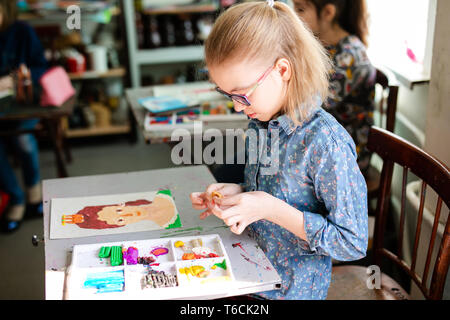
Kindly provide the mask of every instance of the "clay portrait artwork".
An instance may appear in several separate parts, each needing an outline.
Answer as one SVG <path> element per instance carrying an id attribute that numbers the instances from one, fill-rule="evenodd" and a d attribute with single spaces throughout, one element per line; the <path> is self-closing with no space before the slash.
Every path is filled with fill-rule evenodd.
<path id="1" fill-rule="evenodd" d="M 181 225 L 176 206 L 169 190 L 160 190 L 162 191 L 135 194 L 115 195 L 65 199 L 52 199 L 51 226 L 51 237 L 52 239 L 65 237 L 64 229 L 70 230 L 70 236 L 80 236 L 99 235 L 115 233 L 122 233 L 119 229 L 123 229 L 123 232 L 131 232 L 181 227 Z M 76 202 L 84 203 L 87 205 L 78 206 L 79 209 L 71 212 L 68 208 L 73 206 Z M 59 224 L 56 220 L 59 215 Z"/>

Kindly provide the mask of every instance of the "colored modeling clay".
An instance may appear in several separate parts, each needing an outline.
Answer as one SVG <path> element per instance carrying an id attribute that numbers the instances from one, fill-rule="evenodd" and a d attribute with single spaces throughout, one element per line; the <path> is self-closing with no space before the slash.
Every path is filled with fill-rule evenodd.
<path id="1" fill-rule="evenodd" d="M 202 247 L 203 245 L 202 239 L 200 237 L 199 239 L 195 239 L 191 240 L 192 247 Z"/>
<path id="2" fill-rule="evenodd" d="M 137 262 L 139 264 L 149 265 L 150 264 L 154 262 L 156 260 L 152 257 L 138 257 Z"/>
<path id="3" fill-rule="evenodd" d="M 182 260 L 191 260 L 196 259 L 195 254 L 193 253 L 185 253 L 184 255 L 183 253 Z"/>
<path id="4" fill-rule="evenodd" d="M 207 257 L 208 255 L 212 253 L 216 255 L 217 257 L 217 254 L 211 249 L 207 247 L 194 247 L 192 250 L 195 254 L 200 256 Z"/>
<path id="5" fill-rule="evenodd" d="M 184 274 L 188 276 L 188 275 L 193 273 L 191 273 L 191 269 L 187 267 L 183 268 L 180 268 L 179 270 L 180 274 Z"/>
<path id="6" fill-rule="evenodd" d="M 194 266 L 182 268 L 179 269 L 180 274 L 191 275 L 201 278 L 207 277 L 209 274 L 209 272 L 205 270 L 206 269 L 202 266 L 201 266 L 195 265 L 197 266 Z"/>
<path id="7" fill-rule="evenodd" d="M 97 293 L 114 292 L 123 291 L 124 285 L 124 274 L 122 270 L 117 271 L 103 272 L 98 273 L 94 273 L 88 274 L 86 279 L 84 283 L 84 288 L 96 288 L 98 289 Z"/>
<path id="8" fill-rule="evenodd" d="M 163 247 L 158 247 L 160 248 L 156 248 L 151 251 L 151 255 L 152 254 L 156 256 L 158 256 L 168 254 L 169 250 L 168 249 Z"/>
<path id="9" fill-rule="evenodd" d="M 218 267 L 219 267 L 225 270 L 227 269 L 226 260 L 224 259 L 221 263 L 217 263 L 212 266 L 211 269 L 213 269 L 213 270 L 217 268 Z"/>
<path id="10" fill-rule="evenodd" d="M 117 266 L 122 264 L 123 262 L 123 257 L 122 250 L 121 246 L 112 246 L 111 251 L 111 256 L 110 261 L 112 266 Z"/>
<path id="11" fill-rule="evenodd" d="M 99 258 L 108 258 L 110 256 L 111 252 L 111 247 L 109 246 L 105 247 L 101 247 L 99 254 Z"/>
<path id="12" fill-rule="evenodd" d="M 134 265 L 138 263 L 138 249 L 134 247 L 129 247 L 125 253 L 124 252 L 123 257 L 129 265 Z"/>
<path id="13" fill-rule="evenodd" d="M 161 271 L 157 271 L 150 269 L 148 273 L 144 278 L 144 284 L 146 288 L 156 288 L 171 287 L 178 286 L 178 282 L 177 277 L 176 275 L 166 274 L 165 272 Z"/>
<path id="14" fill-rule="evenodd" d="M 202 266 L 193 266 L 191 267 L 192 273 L 193 275 L 198 276 L 199 273 L 205 270 L 206 269 Z"/>
<path id="15" fill-rule="evenodd" d="M 176 241 L 174 244 L 174 245 L 176 248 L 183 247 L 184 246 L 184 242 L 180 241 Z"/>
<path id="16" fill-rule="evenodd" d="M 219 198 L 223 198 L 223 195 L 220 193 L 216 191 L 214 191 L 211 193 L 211 197 L 213 198 L 215 197 Z"/>

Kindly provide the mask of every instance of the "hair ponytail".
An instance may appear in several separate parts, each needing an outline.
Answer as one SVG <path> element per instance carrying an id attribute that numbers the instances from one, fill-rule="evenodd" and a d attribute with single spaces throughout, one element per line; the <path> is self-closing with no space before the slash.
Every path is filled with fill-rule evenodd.
<path id="1" fill-rule="evenodd" d="M 368 47 L 368 15 L 366 3 L 366 0 L 309 0 L 316 8 L 319 16 L 321 11 L 327 4 L 332 4 L 336 6 L 336 14 L 335 21 L 346 31 L 351 34 L 355 35 Z"/>

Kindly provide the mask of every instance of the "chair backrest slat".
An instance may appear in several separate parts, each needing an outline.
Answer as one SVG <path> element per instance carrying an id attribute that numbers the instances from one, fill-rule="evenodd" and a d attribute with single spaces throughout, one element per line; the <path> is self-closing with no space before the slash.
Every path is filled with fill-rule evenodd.
<path id="1" fill-rule="evenodd" d="M 443 292 L 446 279 L 449 270 L 450 258 L 450 218 L 447 217 L 447 221 L 439 251 L 434 268 L 433 274 L 430 287 L 430 299 L 437 300 L 442 299 Z M 450 210 L 448 216 L 450 217 Z"/>
<path id="2" fill-rule="evenodd" d="M 403 248 L 404 226 L 405 218 L 406 188 L 407 181 L 408 169 L 407 167 L 403 167 L 403 175 L 402 186 L 401 205 L 401 209 L 399 227 L 399 233 L 397 249 L 397 254 L 400 259 L 404 258 L 403 257 L 403 252 L 402 254 Z"/>
<path id="3" fill-rule="evenodd" d="M 427 254 L 427 258 L 426 260 L 424 272 L 422 278 L 422 282 L 426 283 L 428 275 L 431 259 L 432 254 L 437 233 L 439 222 L 442 204 L 442 200 L 439 196 L 438 198 L 434 220 L 433 224 L 432 233 L 430 238 L 430 242 Z"/>
<path id="4" fill-rule="evenodd" d="M 425 200 L 426 186 L 426 184 L 423 180 L 422 184 L 419 209 L 417 221 L 415 236 L 413 251 L 411 269 L 414 273 L 416 264 L 418 247 L 419 243 L 420 236 L 423 217 L 424 204 Z"/>

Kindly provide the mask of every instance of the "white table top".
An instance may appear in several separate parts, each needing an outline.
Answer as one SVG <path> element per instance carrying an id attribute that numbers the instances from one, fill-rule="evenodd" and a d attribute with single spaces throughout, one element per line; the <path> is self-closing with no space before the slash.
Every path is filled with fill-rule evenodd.
<path id="1" fill-rule="evenodd" d="M 192 208 L 189 197 L 190 192 L 205 190 L 208 185 L 216 181 L 205 165 L 165 169 L 102 175 L 45 180 L 43 182 L 44 220 L 45 262 L 46 273 L 45 282 L 46 299 L 62 299 L 66 267 L 70 264 L 73 245 L 162 238 L 216 233 L 220 235 L 231 262 L 237 286 L 231 290 L 215 295 L 210 295 L 206 298 L 215 298 L 259 292 L 273 289 L 279 286 L 281 280 L 277 273 L 254 240 L 248 237 L 246 232 L 239 236 L 233 234 L 225 224 L 215 216 L 211 216 L 204 220 L 198 218 L 200 212 Z M 52 198 L 76 197 L 85 196 L 127 193 L 156 190 L 162 188 L 171 190 L 178 210 L 183 227 L 181 228 L 81 238 L 74 238 L 51 240 L 49 236 L 50 216 L 50 203 Z M 231 245 L 240 242 L 246 251 L 244 256 L 242 248 Z M 144 293 L 141 299 L 146 299 Z M 205 298 L 198 294 L 198 298 Z M 250 257 L 251 261 L 243 256 Z"/>

